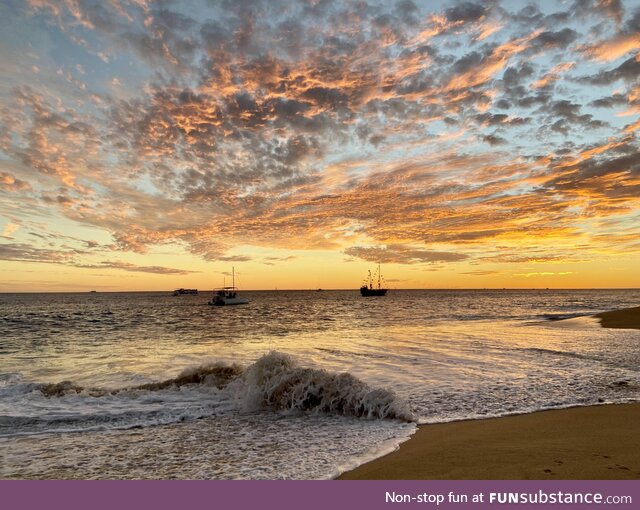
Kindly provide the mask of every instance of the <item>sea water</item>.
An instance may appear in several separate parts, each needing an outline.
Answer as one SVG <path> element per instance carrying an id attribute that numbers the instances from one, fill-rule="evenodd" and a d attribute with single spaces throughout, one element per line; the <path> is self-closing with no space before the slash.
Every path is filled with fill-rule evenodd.
<path id="1" fill-rule="evenodd" d="M 449 291 L 390 291 L 387 296 L 363 298 L 355 291 L 295 291 L 245 292 L 251 304 L 232 307 L 208 307 L 209 294 L 175 296 L 164 293 L 0 294 L 0 478 L 328 478 L 392 450 L 415 431 L 417 424 L 481 418 L 580 405 L 637 401 L 640 396 L 640 331 L 602 328 L 590 314 L 639 304 L 639 290 Z"/>

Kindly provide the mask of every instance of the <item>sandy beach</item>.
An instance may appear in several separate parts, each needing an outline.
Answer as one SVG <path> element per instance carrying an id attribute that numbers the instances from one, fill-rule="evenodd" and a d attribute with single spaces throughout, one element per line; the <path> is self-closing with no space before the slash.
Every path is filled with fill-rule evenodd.
<path id="1" fill-rule="evenodd" d="M 625 309 L 611 311 L 598 314 L 595 317 L 600 319 L 602 326 L 607 328 L 640 329 L 640 307 L 634 307 Z"/>
<path id="2" fill-rule="evenodd" d="M 640 403 L 618 404 L 545 411 L 522 415 L 482 420 L 473 420 L 421 426 L 414 436 L 396 451 L 341 475 L 338 479 L 640 479 Z M 597 314 L 603 327 L 640 329 L 640 307 L 636 307 Z"/>
<path id="3" fill-rule="evenodd" d="M 640 417 L 640 403 L 623 405 L 608 405 L 539 412 L 530 414 L 483 420 L 473 420 L 423 426 L 395 452 L 343 474 L 339 479 L 640 479 L 640 430 L 637 424 Z"/>

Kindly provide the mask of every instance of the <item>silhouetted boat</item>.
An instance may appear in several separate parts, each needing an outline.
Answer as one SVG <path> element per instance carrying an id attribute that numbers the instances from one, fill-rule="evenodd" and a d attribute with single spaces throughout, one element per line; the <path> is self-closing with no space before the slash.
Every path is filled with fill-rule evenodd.
<path id="1" fill-rule="evenodd" d="M 187 289 L 181 288 L 175 290 L 172 295 L 174 296 L 187 295 L 197 295 L 199 290 L 195 289 Z"/>
<path id="2" fill-rule="evenodd" d="M 363 297 L 378 296 L 385 296 L 388 289 L 382 288 L 381 284 L 381 280 L 380 263 L 378 269 L 378 276 L 377 287 L 374 287 L 372 275 L 370 269 L 368 272 L 368 278 L 360 288 L 360 292 Z"/>
<path id="3" fill-rule="evenodd" d="M 218 306 L 248 304 L 250 300 L 237 296 L 237 289 L 235 286 L 235 271 L 232 267 L 232 286 L 229 287 L 225 286 L 219 289 L 214 289 L 214 296 L 208 303 L 209 305 Z"/>

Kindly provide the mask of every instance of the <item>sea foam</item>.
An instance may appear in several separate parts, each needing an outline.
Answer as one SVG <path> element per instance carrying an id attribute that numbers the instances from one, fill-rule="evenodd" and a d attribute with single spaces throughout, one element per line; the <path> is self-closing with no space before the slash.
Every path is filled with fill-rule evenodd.
<path id="1" fill-rule="evenodd" d="M 55 383 L 27 383 L 14 377 L 15 384 L 8 384 L 0 390 L 8 399 L 2 407 L 12 412 L 0 412 L 0 435 L 30 432 L 49 432 L 58 430 L 123 429 L 173 423 L 233 412 L 247 413 L 276 412 L 312 413 L 370 419 L 392 419 L 411 422 L 414 418 L 406 402 L 387 389 L 373 388 L 349 373 L 334 373 L 326 370 L 300 366 L 292 356 L 278 352 L 270 352 L 246 367 L 218 362 L 186 368 L 176 377 L 160 381 L 114 389 L 85 386 L 67 380 Z"/>
<path id="2" fill-rule="evenodd" d="M 349 373 L 336 374 L 325 370 L 298 366 L 294 358 L 280 352 L 272 352 L 259 359 L 247 368 L 241 376 L 229 385 L 241 409 L 248 411 L 264 409 L 309 411 L 374 419 L 396 419 L 413 422 L 414 418 L 407 403 L 388 390 L 372 388 Z"/>

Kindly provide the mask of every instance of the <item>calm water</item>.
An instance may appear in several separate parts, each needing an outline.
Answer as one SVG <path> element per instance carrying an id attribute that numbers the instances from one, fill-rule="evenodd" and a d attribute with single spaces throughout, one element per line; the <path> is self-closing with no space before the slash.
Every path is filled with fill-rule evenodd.
<path id="1" fill-rule="evenodd" d="M 594 320 L 580 317 L 601 311 L 639 305 L 639 290 L 549 291 L 391 291 L 385 298 L 361 298 L 356 291 L 246 292 L 251 304 L 237 307 L 209 307 L 209 294 L 173 297 L 165 293 L 31 294 L 0 294 L 0 477 L 111 478 L 327 478 L 396 447 L 421 423 L 502 415 L 556 407 L 639 400 L 640 394 L 640 331 L 603 329 Z M 579 317 L 561 323 L 553 319 Z"/>

